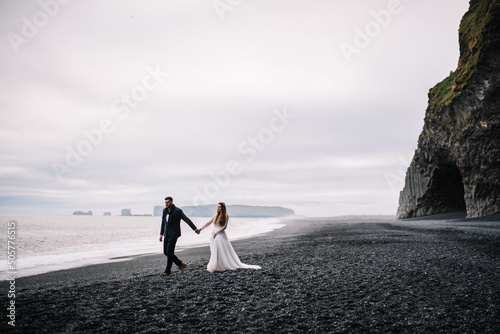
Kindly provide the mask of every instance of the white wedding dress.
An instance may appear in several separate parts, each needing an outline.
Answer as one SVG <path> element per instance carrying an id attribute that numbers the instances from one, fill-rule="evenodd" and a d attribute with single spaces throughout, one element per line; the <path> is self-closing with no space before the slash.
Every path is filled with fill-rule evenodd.
<path id="1" fill-rule="evenodd" d="M 218 271 L 233 270 L 240 268 L 251 269 L 261 269 L 261 267 L 257 265 L 250 265 L 242 263 L 233 248 L 225 232 L 226 231 L 219 232 L 215 238 L 212 236 L 223 228 L 223 226 L 214 223 L 213 231 L 210 235 L 210 246 L 211 256 L 207 267 L 207 271 L 212 272 Z M 215 215 L 212 219 L 215 221 Z"/>

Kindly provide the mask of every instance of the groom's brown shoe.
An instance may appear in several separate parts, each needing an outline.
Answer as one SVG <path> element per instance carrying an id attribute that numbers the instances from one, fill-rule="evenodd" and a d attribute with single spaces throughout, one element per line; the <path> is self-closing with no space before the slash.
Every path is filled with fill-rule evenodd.
<path id="1" fill-rule="evenodd" d="M 187 265 L 186 263 L 182 262 L 181 266 L 179 268 L 181 274 L 183 274 L 185 269 Z"/>

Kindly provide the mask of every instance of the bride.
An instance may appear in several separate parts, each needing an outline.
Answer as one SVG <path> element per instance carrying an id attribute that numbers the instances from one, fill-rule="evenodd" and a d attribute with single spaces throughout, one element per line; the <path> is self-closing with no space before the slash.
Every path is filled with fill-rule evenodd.
<path id="1" fill-rule="evenodd" d="M 210 246 L 211 256 L 207 267 L 207 271 L 212 272 L 218 271 L 233 270 L 240 268 L 257 269 L 261 269 L 261 267 L 256 265 L 250 265 L 242 263 L 235 252 L 225 232 L 229 222 L 229 216 L 228 216 L 225 203 L 221 202 L 218 203 L 217 212 L 204 226 L 197 230 L 197 233 L 213 223 L 214 224 L 213 231 L 210 238 Z"/>

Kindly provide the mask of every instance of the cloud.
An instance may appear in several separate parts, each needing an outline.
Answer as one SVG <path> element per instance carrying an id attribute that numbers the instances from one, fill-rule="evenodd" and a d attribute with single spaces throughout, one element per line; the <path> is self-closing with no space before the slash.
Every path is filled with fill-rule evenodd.
<path id="1" fill-rule="evenodd" d="M 11 32 L 22 36 L 23 27 L 43 10 L 39 2 L 2 4 L 0 27 L 4 51 L 0 56 L 2 70 L 0 108 L 1 203 L 0 210 L 7 213 L 46 212 L 68 213 L 78 209 L 107 211 L 130 207 L 136 212 L 146 212 L 170 193 L 180 204 L 189 205 L 227 170 L 228 163 L 235 162 L 240 168 L 227 185 L 219 186 L 207 200 L 214 203 L 222 198 L 229 203 L 290 206 L 300 214 L 325 215 L 356 213 L 395 213 L 399 189 L 395 185 L 404 177 L 401 165 L 412 153 L 423 124 L 428 90 L 455 68 L 458 57 L 457 31 L 459 20 L 467 8 L 468 1 L 413 2 L 401 1 L 402 11 L 396 15 L 348 62 L 340 47 L 341 43 L 354 43 L 355 33 L 375 20 L 373 12 L 380 13 L 388 8 L 390 1 L 298 1 L 247 1 L 227 12 L 223 21 L 210 2 L 189 1 L 144 3 L 116 1 L 103 2 L 91 1 L 62 3 L 45 24 L 15 50 L 7 37 Z M 293 116 L 285 125 L 276 123 L 276 110 L 286 110 Z M 163 73 L 158 81 L 151 78 L 152 72 Z"/>

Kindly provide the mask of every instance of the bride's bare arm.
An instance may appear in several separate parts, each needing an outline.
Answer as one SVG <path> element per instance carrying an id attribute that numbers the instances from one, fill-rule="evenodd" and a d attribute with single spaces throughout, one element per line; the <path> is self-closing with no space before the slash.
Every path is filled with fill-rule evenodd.
<path id="1" fill-rule="evenodd" d="M 200 230 L 200 231 L 204 229 L 204 228 L 208 226 L 214 221 L 214 217 L 212 217 L 205 225 L 198 229 Z"/>

